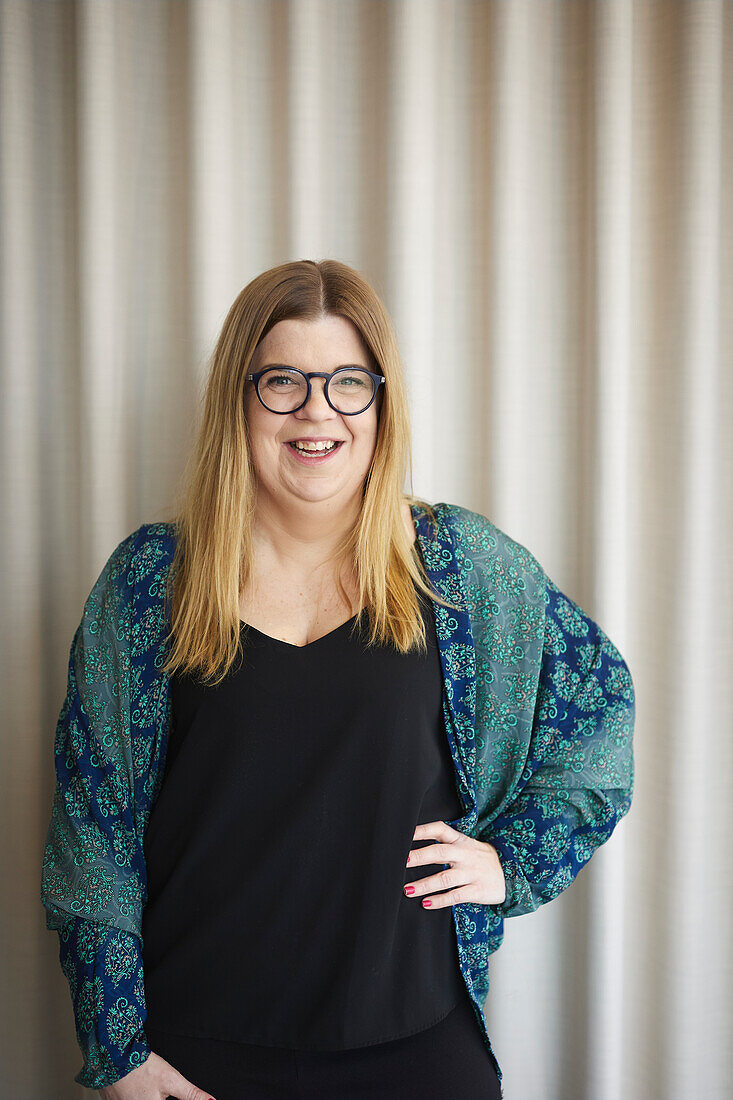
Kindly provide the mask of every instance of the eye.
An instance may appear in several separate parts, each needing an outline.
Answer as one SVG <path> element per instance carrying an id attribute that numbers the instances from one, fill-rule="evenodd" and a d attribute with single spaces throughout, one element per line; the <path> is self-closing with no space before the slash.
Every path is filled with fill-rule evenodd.
<path id="1" fill-rule="evenodd" d="M 366 388 L 370 381 L 365 375 L 354 373 L 348 374 L 338 374 L 334 379 L 335 384 L 342 388 Z"/>

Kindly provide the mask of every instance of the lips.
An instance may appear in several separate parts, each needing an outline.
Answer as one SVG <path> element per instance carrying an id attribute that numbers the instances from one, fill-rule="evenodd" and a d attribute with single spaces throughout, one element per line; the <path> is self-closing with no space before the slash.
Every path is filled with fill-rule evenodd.
<path id="1" fill-rule="evenodd" d="M 294 458 L 302 464 L 309 465 L 315 465 L 325 463 L 339 451 L 344 441 L 340 440 L 331 440 L 335 445 L 326 450 L 308 452 L 298 449 L 295 445 L 295 441 L 290 441 L 285 444 Z M 326 440 L 320 440 L 317 442 L 326 442 Z M 316 440 L 307 440 L 310 442 Z"/>

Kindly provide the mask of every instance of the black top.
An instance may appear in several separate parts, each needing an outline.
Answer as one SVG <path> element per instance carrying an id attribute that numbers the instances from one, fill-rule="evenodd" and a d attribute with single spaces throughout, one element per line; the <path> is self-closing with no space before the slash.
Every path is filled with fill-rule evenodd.
<path id="1" fill-rule="evenodd" d="M 432 610 L 421 598 L 429 651 L 400 654 L 392 645 L 366 647 L 358 615 L 304 648 L 274 639 L 249 626 L 242 633 L 244 657 L 214 689 L 187 677 L 171 676 L 172 716 L 163 784 L 146 832 L 144 845 L 148 874 L 148 900 L 143 914 L 144 968 L 149 1027 L 174 1033 L 297 1049 L 326 1050 L 351 1049 L 413 1034 L 441 1020 L 465 996 L 451 907 L 424 910 L 420 898 L 404 895 L 403 884 L 439 872 L 443 865 L 405 866 L 409 850 L 435 841 L 412 841 L 416 824 L 462 816 L 442 710 L 443 680 Z"/>

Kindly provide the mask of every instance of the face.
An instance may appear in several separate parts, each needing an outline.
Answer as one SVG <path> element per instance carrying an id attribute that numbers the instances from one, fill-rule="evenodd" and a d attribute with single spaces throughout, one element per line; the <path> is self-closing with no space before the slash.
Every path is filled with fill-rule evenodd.
<path id="1" fill-rule="evenodd" d="M 245 413 L 248 424 L 252 458 L 258 480 L 258 492 L 269 494 L 281 505 L 293 499 L 315 503 L 329 500 L 339 505 L 360 496 L 376 448 L 378 396 L 364 412 L 354 415 L 342 415 L 330 407 L 323 392 L 325 379 L 315 378 L 311 380 L 311 394 L 305 406 L 293 413 L 281 414 L 267 410 L 258 399 L 253 382 L 247 381 L 245 391 Z M 269 365 L 285 365 L 299 368 L 305 372 L 320 371 L 330 374 L 340 367 L 358 365 L 370 370 L 374 368 L 357 328 L 345 318 L 330 316 L 313 321 L 287 319 L 275 325 L 256 349 L 249 370 L 255 372 Z M 331 454 L 313 460 L 301 457 L 290 444 L 295 440 L 331 440 L 339 444 Z"/>

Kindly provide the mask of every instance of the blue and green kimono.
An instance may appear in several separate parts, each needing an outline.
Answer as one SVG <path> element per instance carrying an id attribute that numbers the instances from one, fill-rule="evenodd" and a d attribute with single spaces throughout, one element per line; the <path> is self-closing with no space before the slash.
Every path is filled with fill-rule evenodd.
<path id="1" fill-rule="evenodd" d="M 458 962 L 490 1055 L 501 1077 L 482 1012 L 489 988 L 489 957 L 503 942 L 504 918 L 530 913 L 565 890 L 630 808 L 633 786 L 634 689 L 628 666 L 602 629 L 551 581 L 531 552 L 480 514 L 444 502 L 432 506 L 436 523 L 419 503 L 411 503 L 419 550 L 434 591 L 457 606 L 457 611 L 432 603 L 444 681 L 443 712 L 463 814 L 447 824 L 496 847 L 507 884 L 502 904 L 459 903 L 452 907 L 458 942 Z M 42 868 L 41 893 L 48 928 L 59 932 L 61 965 L 70 984 L 78 1040 L 85 1062 L 74 1080 L 94 1090 L 113 1084 L 148 1057 L 141 923 L 148 890 L 142 840 L 164 773 L 171 706 L 170 677 L 161 673 L 170 627 L 165 587 L 176 544 L 176 525 L 159 521 L 142 525 L 116 547 L 91 590 L 70 649 L 67 692 L 58 721 L 54 746 L 56 785 Z"/>

